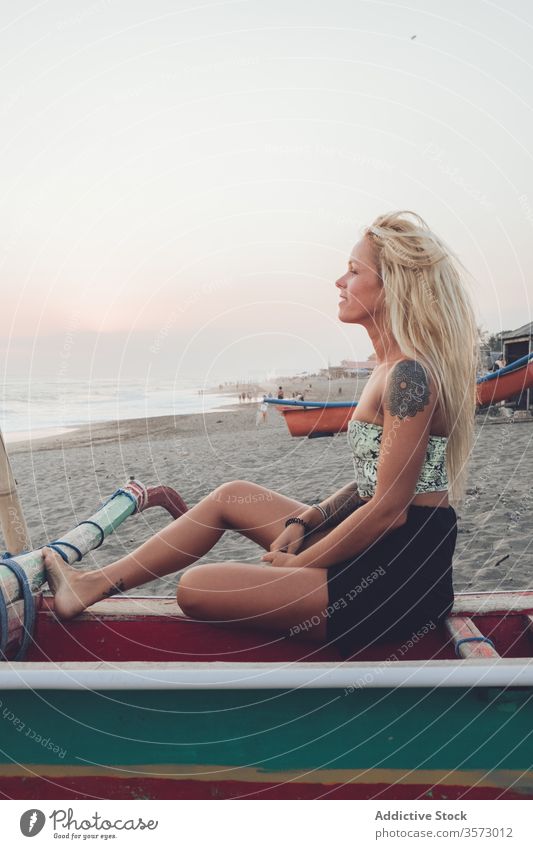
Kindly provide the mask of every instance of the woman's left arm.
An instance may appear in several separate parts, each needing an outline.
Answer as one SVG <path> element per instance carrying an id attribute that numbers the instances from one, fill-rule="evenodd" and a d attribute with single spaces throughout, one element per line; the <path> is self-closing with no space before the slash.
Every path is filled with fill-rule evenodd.
<path id="1" fill-rule="evenodd" d="M 357 509 L 323 538 L 294 557 L 290 565 L 327 568 L 335 563 L 350 559 L 382 536 L 405 523 L 409 505 L 413 497 L 427 448 L 432 418 L 436 403 L 434 388 L 424 368 L 416 360 L 404 360 L 395 364 L 387 378 L 383 400 L 384 420 L 380 452 L 377 463 L 377 479 L 375 493 L 367 503 Z"/>

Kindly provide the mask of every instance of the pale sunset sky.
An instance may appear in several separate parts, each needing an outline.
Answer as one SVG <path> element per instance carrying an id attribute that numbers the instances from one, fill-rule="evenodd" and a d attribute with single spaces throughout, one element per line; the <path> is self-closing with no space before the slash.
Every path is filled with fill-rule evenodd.
<path id="1" fill-rule="evenodd" d="M 525 0 L 486 1 L 246 0 L 213 3 L 176 0 L 56 0 L 19 2 L 1 7 L 1 171 L 2 355 L 4 377 L 190 379 L 210 385 L 221 380 L 318 369 L 343 358 L 365 358 L 371 349 L 364 330 L 338 322 L 336 282 L 361 229 L 379 213 L 395 209 L 414 209 L 452 246 L 473 274 L 473 294 L 480 324 L 490 330 L 514 328 L 532 319 L 533 217 L 533 59 L 533 6 Z"/>

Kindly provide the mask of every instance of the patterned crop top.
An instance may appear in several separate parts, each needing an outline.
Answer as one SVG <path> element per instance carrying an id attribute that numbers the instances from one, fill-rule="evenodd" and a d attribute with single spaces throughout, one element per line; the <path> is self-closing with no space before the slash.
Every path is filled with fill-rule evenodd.
<path id="1" fill-rule="evenodd" d="M 351 419 L 348 424 L 348 444 L 353 453 L 355 477 L 360 497 L 365 498 L 374 496 L 377 479 L 377 468 L 383 428 L 380 424 Z M 415 490 L 415 494 L 444 490 L 448 489 L 448 480 L 446 466 L 446 455 L 447 437 L 430 435 L 425 458 L 423 463 Z"/>

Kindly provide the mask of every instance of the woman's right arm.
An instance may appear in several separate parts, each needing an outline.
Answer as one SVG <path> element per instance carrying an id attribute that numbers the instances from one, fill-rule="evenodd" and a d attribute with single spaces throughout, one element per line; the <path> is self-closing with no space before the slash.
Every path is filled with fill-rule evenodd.
<path id="1" fill-rule="evenodd" d="M 363 501 L 358 494 L 357 482 L 351 482 L 318 504 L 320 509 L 315 506 L 308 508 L 300 514 L 301 518 L 308 523 L 313 530 L 322 530 L 329 529 L 337 525 L 350 515 Z"/>
<path id="2" fill-rule="evenodd" d="M 356 482 L 348 484 L 320 503 L 320 510 L 315 506 L 306 508 L 297 515 L 306 522 L 311 531 L 322 530 L 328 530 L 334 527 L 350 515 L 356 507 L 363 503 L 358 494 Z M 279 550 L 295 554 L 300 550 L 304 539 L 304 528 L 299 524 L 291 524 L 283 530 L 281 534 L 271 544 L 270 551 Z"/>

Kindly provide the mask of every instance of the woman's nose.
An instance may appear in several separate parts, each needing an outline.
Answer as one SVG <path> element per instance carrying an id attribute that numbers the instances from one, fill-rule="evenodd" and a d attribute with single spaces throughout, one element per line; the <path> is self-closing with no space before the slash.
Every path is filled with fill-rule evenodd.
<path id="1" fill-rule="evenodd" d="M 335 283 L 335 286 L 341 289 L 342 289 L 346 288 L 346 283 L 345 276 L 340 277 Z"/>

